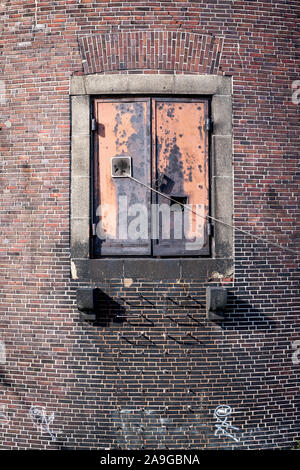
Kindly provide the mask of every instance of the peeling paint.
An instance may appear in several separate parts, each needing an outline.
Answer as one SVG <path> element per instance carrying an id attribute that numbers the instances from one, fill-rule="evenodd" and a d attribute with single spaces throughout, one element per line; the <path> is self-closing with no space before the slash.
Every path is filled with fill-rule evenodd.
<path id="1" fill-rule="evenodd" d="M 95 196 L 96 216 L 99 216 L 96 223 L 101 225 L 103 236 L 95 240 L 95 254 L 100 255 L 123 254 L 127 255 L 133 253 L 143 255 L 151 255 L 151 239 L 129 239 L 128 232 L 132 217 L 129 213 L 125 232 L 121 227 L 119 213 L 125 215 L 126 210 L 120 203 L 126 195 L 129 208 L 137 203 L 149 206 L 150 200 L 150 191 L 126 179 L 111 179 L 111 158 L 128 156 L 132 157 L 133 175 L 147 185 L 151 185 L 150 176 L 151 171 L 150 160 L 150 122 L 149 118 L 150 110 L 149 99 L 131 99 L 123 101 L 107 100 L 95 101 L 95 112 L 98 124 L 97 138 L 98 142 L 98 154 L 95 170 L 96 177 Z M 103 214 L 96 210 L 101 206 L 113 208 Z"/>
<path id="2" fill-rule="evenodd" d="M 207 157 L 208 159 L 207 133 L 202 132 L 208 111 L 206 100 L 201 101 L 186 100 L 178 101 L 157 99 L 153 105 L 153 126 L 156 130 L 155 158 L 157 165 L 153 164 L 154 181 L 158 181 L 157 190 L 177 200 L 181 199 L 183 204 L 189 204 L 194 210 L 197 205 L 203 207 L 206 215 L 209 205 L 209 187 Z M 175 226 L 179 226 L 174 217 L 173 224 L 171 228 L 171 240 L 165 240 L 162 236 L 154 247 L 154 254 L 168 254 L 172 255 L 185 254 L 187 247 L 186 240 L 195 240 L 195 232 L 202 243 L 195 243 L 194 248 L 189 242 L 189 254 L 209 254 L 207 231 L 205 229 L 205 219 L 191 212 L 189 218 L 185 220 L 183 230 L 184 236 L 179 237 L 175 236 Z M 156 196 L 156 204 L 166 203 L 166 199 L 162 196 Z"/>

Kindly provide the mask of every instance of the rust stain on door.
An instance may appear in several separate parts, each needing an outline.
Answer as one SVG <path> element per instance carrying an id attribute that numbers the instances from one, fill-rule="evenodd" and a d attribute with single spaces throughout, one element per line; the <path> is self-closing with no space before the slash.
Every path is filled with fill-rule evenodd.
<path id="1" fill-rule="evenodd" d="M 182 255 L 209 254 L 209 248 L 205 217 L 208 213 L 209 207 L 208 141 L 207 131 L 205 129 L 205 119 L 208 114 L 208 101 L 184 101 L 156 100 L 153 104 L 153 126 L 155 130 L 155 134 L 153 168 L 154 181 L 160 191 L 181 204 L 188 204 L 194 212 L 189 211 L 189 220 L 182 223 L 182 237 L 177 239 L 174 233 L 176 226 L 173 216 L 173 236 L 169 240 L 159 239 L 154 245 L 154 253 L 159 254 Z M 192 239 L 194 234 L 203 241 L 199 244 L 187 245 L 187 240 Z M 158 204 L 168 203 L 167 199 L 162 196 L 155 197 Z M 170 202 L 171 208 L 175 208 L 174 203 Z M 202 217 L 198 216 L 193 212 L 200 213 Z M 176 210 L 182 210 L 179 205 Z"/>
<path id="2" fill-rule="evenodd" d="M 102 236 L 95 238 L 94 255 L 132 255 L 183 256 L 209 254 L 209 242 L 205 217 L 209 209 L 208 133 L 205 128 L 205 122 L 208 115 L 208 100 L 154 98 L 125 98 L 123 99 L 95 99 L 95 115 L 97 120 L 96 151 L 97 155 L 94 168 L 94 199 L 96 223 L 101 222 Z M 128 178 L 113 178 L 111 172 L 111 158 L 131 156 L 132 175 L 135 179 L 157 190 L 173 199 L 172 202 L 163 196 L 157 194 Z M 134 207 L 140 207 L 140 211 L 145 210 L 141 237 L 132 238 L 130 234 L 130 225 L 138 214 Z M 169 238 L 164 236 L 163 228 L 166 218 L 160 214 L 158 219 L 152 213 L 151 202 L 159 207 L 164 205 L 169 211 Z M 154 216 L 159 225 L 156 239 L 150 240 L 153 234 Z M 126 230 L 120 228 L 120 219 L 124 220 L 124 216 L 127 221 Z M 187 204 L 194 212 L 183 210 L 182 204 Z"/>
<path id="3" fill-rule="evenodd" d="M 129 210 L 127 226 L 120 229 L 119 215 L 125 216 L 124 212 L 133 207 L 137 203 L 149 208 L 150 202 L 150 191 L 127 178 L 116 179 L 111 177 L 111 157 L 131 156 L 133 163 L 133 176 L 147 185 L 151 185 L 150 146 L 150 103 L 148 98 L 141 100 L 97 100 L 95 105 L 96 117 L 98 123 L 97 142 L 98 159 L 96 160 L 95 173 L 96 182 L 95 187 L 95 200 L 98 207 L 98 221 L 102 223 L 103 236 L 102 240 L 96 239 L 96 252 L 103 255 L 130 254 L 151 254 L 151 241 L 150 237 L 132 240 L 128 237 L 128 226 L 134 216 L 131 216 Z M 100 209 L 103 213 L 100 221 Z M 151 221 L 147 220 L 148 226 Z"/>

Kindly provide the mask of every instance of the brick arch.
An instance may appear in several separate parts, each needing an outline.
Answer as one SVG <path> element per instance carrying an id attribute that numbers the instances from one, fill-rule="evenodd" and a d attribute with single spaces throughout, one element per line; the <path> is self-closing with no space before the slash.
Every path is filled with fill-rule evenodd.
<path id="1" fill-rule="evenodd" d="M 174 71 L 192 73 L 216 74 L 220 73 L 220 63 L 224 41 L 223 37 L 180 31 L 131 31 L 125 32 L 98 34 L 93 34 L 79 37 L 79 46 L 82 59 L 84 73 L 88 74 L 127 70 L 155 70 L 167 72 Z"/>

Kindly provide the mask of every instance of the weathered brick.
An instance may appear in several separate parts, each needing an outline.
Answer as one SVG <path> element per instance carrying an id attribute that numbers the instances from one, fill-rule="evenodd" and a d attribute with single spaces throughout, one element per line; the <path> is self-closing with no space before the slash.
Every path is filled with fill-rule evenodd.
<path id="1" fill-rule="evenodd" d="M 299 60 L 296 55 L 295 25 L 298 2 L 197 1 L 109 1 L 76 0 L 37 5 L 14 0 L 0 4 L 0 69 L 0 116 L 1 245 L 0 286 L 1 340 L 5 345 L 5 363 L 1 362 L 0 401 L 0 440 L 2 449 L 38 449 L 161 448 L 242 449 L 291 448 L 299 438 L 296 404 L 299 367 L 292 361 L 294 341 L 299 341 L 299 272 L 298 257 L 236 231 L 234 239 L 234 277 L 219 278 L 217 273 L 196 269 L 191 259 L 184 261 L 179 270 L 176 259 L 164 265 L 171 272 L 167 281 L 143 279 L 143 262 L 122 264 L 103 259 L 100 275 L 95 261 L 91 269 L 99 274 L 99 281 L 86 280 L 85 268 L 79 261 L 77 278 L 71 279 L 69 234 L 70 152 L 69 78 L 90 73 L 129 74 L 208 74 L 233 76 L 234 194 L 234 219 L 236 226 L 299 251 L 299 106 L 292 102 L 292 83 L 299 79 Z M 229 295 L 225 322 L 218 324 L 206 320 L 205 289 L 207 285 L 225 285 Z M 97 288 L 103 291 L 95 324 L 80 321 L 76 301 L 77 288 Z M 237 442 L 224 435 L 216 435 L 214 411 L 218 405 L 231 405 L 233 412 L 228 420 L 240 429 Z M 44 406 L 48 416 L 55 412 L 50 431 L 57 435 L 56 442 L 29 417 L 30 406 Z M 215 145 L 227 150 L 230 122 Z M 217 164 L 218 177 L 232 175 L 220 160 Z M 87 169 L 87 161 L 73 170 L 79 175 Z M 145 263 L 148 278 L 152 260 Z M 87 131 L 80 144 L 87 146 Z M 82 87 L 75 90 L 78 95 L 86 93 Z"/>

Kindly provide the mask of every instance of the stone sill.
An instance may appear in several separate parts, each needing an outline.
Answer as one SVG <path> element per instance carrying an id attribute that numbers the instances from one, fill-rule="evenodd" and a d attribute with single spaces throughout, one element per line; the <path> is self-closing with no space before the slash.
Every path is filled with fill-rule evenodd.
<path id="1" fill-rule="evenodd" d="M 158 259 L 148 258 L 91 259 L 79 258 L 73 258 L 71 261 L 71 271 L 72 279 L 89 282 L 100 282 L 104 280 L 126 278 L 146 280 L 189 279 L 198 279 L 204 281 L 215 279 L 228 278 L 233 276 L 233 258 L 220 258 L 216 259 L 206 258 L 162 258 Z"/>

